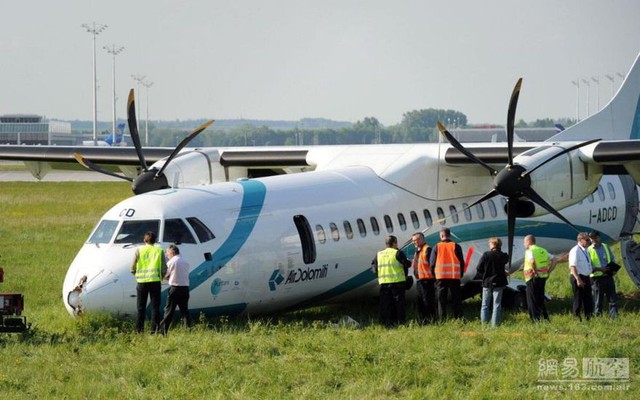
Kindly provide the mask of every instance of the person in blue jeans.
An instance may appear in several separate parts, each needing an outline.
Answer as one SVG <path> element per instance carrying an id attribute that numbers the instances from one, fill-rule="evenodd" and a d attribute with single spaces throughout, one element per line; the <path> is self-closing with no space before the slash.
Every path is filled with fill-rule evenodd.
<path id="1" fill-rule="evenodd" d="M 507 274 L 505 268 L 509 260 L 508 254 L 501 251 L 502 240 L 496 237 L 491 237 L 488 242 L 490 250 L 484 253 L 481 257 L 477 266 L 477 273 L 482 281 L 482 292 L 481 323 L 487 323 L 491 320 L 492 327 L 499 325 L 501 321 L 501 305 L 503 290 L 507 283 Z M 492 307 L 492 312 L 489 311 Z"/>

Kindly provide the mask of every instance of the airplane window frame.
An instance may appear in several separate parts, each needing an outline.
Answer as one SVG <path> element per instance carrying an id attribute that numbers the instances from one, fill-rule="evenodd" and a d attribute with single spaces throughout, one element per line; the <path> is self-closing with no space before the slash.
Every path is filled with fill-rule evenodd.
<path id="1" fill-rule="evenodd" d="M 376 218 L 374 217 L 370 217 L 370 221 L 374 235 L 377 236 L 380 234 L 380 230 L 378 222 Z"/>
<path id="2" fill-rule="evenodd" d="M 459 219 L 459 216 L 457 212 L 457 207 L 456 209 L 455 205 L 451 204 L 450 206 L 449 204 L 449 209 L 453 223 L 458 223 Z"/>
<path id="3" fill-rule="evenodd" d="M 329 226 L 331 233 L 332 240 L 336 242 L 340 240 L 340 233 L 337 224 L 336 224 L 332 222 L 329 225 Z"/>
<path id="4" fill-rule="evenodd" d="M 216 238 L 215 234 L 209 229 L 207 225 L 202 222 L 201 220 L 196 217 L 187 217 L 186 220 L 191 227 L 195 233 L 200 243 L 205 243 Z"/>
<path id="5" fill-rule="evenodd" d="M 303 262 L 306 264 L 311 264 L 315 262 L 316 258 L 316 250 L 314 236 L 309 223 L 307 219 L 304 215 L 294 215 L 293 220 L 298 232 L 301 243 Z"/>
<path id="6" fill-rule="evenodd" d="M 407 227 L 406 220 L 404 216 L 400 211 L 398 214 L 397 212 L 397 217 L 398 221 L 401 231 L 406 231 L 407 229 Z"/>
<path id="7" fill-rule="evenodd" d="M 443 207 L 437 207 L 436 212 L 441 225 L 445 225 L 446 224 L 446 220 L 444 212 L 442 208 Z"/>
<path id="8" fill-rule="evenodd" d="M 410 216 L 414 229 L 418 229 L 420 228 L 420 224 L 418 216 L 416 212 L 414 211 L 410 211 Z"/>
<path id="9" fill-rule="evenodd" d="M 607 187 L 609 194 L 609 196 L 611 200 L 615 200 L 616 198 L 616 194 L 615 189 L 612 183 L 611 182 L 607 182 Z"/>
<path id="10" fill-rule="evenodd" d="M 361 237 L 363 237 L 363 238 L 367 236 L 367 232 L 365 223 L 362 218 L 358 218 L 356 221 L 359 231 Z"/>
<path id="11" fill-rule="evenodd" d="M 393 233 L 394 230 L 393 223 L 390 216 L 388 215 L 384 215 L 383 217 L 383 221 L 384 219 L 386 229 L 389 234 Z"/>
<path id="12" fill-rule="evenodd" d="M 427 227 L 431 227 L 433 224 L 433 219 L 431 214 L 429 210 L 427 209 L 423 209 L 423 215 L 425 219 L 425 222 Z"/>
<path id="13" fill-rule="evenodd" d="M 488 205 L 490 214 L 492 218 L 496 218 L 497 216 L 497 210 L 495 202 L 494 203 L 493 199 L 488 199 Z"/>
<path id="14" fill-rule="evenodd" d="M 597 189 L 598 196 L 600 201 L 605 201 L 605 193 L 603 188 L 602 185 L 598 184 Z"/>
<path id="15" fill-rule="evenodd" d="M 595 200 L 593 192 L 591 193 L 587 196 L 587 201 L 588 199 L 589 203 L 594 203 Z"/>
<path id="16" fill-rule="evenodd" d="M 485 216 L 485 212 L 481 202 L 475 205 L 476 211 L 476 213 L 478 217 L 479 220 L 484 220 Z"/>
<path id="17" fill-rule="evenodd" d="M 163 220 L 162 235 L 162 243 L 173 243 L 178 245 L 185 244 L 197 244 L 196 239 L 190 231 L 186 222 L 180 218 L 168 218 Z M 177 224 L 179 227 L 179 229 L 172 229 L 172 237 L 167 237 L 169 236 L 167 230 L 170 229 L 170 224 Z M 182 231 L 182 235 L 185 235 L 185 238 L 181 237 L 176 241 L 175 233 L 179 231 L 180 227 Z M 183 240 L 186 238 L 188 240 Z"/>
<path id="18" fill-rule="evenodd" d="M 316 224 L 315 228 L 316 232 L 316 236 L 318 240 L 319 243 L 324 244 L 326 243 L 326 235 L 323 226 L 320 224 Z"/>
<path id="19" fill-rule="evenodd" d="M 143 239 L 146 232 L 152 231 L 156 233 L 160 231 L 160 219 L 146 219 L 144 220 L 126 220 L 120 225 L 114 239 L 114 244 L 140 244 L 144 243 Z M 124 238 L 118 239 L 125 228 L 134 226 L 138 226 L 134 233 L 123 233 L 127 235 Z M 125 239 L 133 238 L 136 241 L 125 240 Z"/>
<path id="20" fill-rule="evenodd" d="M 345 231 L 345 235 L 350 241 L 354 237 L 352 228 L 350 223 L 348 220 L 344 220 L 343 222 L 343 226 Z"/>
<path id="21" fill-rule="evenodd" d="M 468 208 L 468 204 L 466 203 L 462 203 L 463 212 L 465 217 L 465 220 L 468 222 L 472 221 L 472 216 L 471 209 Z"/>
<path id="22" fill-rule="evenodd" d="M 500 197 L 500 201 L 502 206 L 502 210 L 505 215 L 507 214 L 507 199 L 503 197 Z"/>
<path id="23" fill-rule="evenodd" d="M 118 229 L 118 226 L 120 222 L 119 220 L 112 220 L 104 219 L 99 222 L 87 241 L 87 243 L 92 244 L 106 244 L 110 243 Z"/>

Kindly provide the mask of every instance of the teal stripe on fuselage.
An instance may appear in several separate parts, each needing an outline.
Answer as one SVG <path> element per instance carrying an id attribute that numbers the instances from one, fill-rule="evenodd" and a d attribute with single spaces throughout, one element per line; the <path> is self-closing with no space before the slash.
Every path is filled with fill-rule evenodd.
<path id="1" fill-rule="evenodd" d="M 466 224 L 450 228 L 455 242 L 462 242 L 487 239 L 494 236 L 503 237 L 507 236 L 507 220 L 501 220 Z M 577 232 L 569 225 L 562 223 L 524 220 L 516 222 L 515 235 L 521 237 L 531 234 L 537 237 L 550 237 L 567 240 L 576 240 Z M 360 287 L 377 279 L 370 269 L 366 270 L 329 290 L 295 305 L 288 309 L 297 309 L 323 303 L 335 297 Z M 433 245 L 439 242 L 439 231 L 425 235 L 426 242 Z M 401 250 L 411 259 L 415 250 L 412 243 Z M 613 240 L 608 235 L 601 233 L 602 241 L 608 241 Z M 592 228 L 580 226 L 575 226 L 582 231 L 587 232 Z"/>
<path id="2" fill-rule="evenodd" d="M 630 138 L 631 139 L 640 139 L 640 98 L 639 98 L 637 103 L 633 121 L 631 129 Z"/>
<path id="3" fill-rule="evenodd" d="M 236 182 L 243 187 L 243 195 L 241 208 L 235 225 L 226 240 L 212 256 L 212 259 L 204 262 L 194 269 L 189 275 L 190 283 L 190 290 L 194 290 L 207 280 L 233 258 L 246 242 L 255 226 L 263 206 L 266 193 L 266 187 L 262 182 L 254 180 L 243 180 Z"/>

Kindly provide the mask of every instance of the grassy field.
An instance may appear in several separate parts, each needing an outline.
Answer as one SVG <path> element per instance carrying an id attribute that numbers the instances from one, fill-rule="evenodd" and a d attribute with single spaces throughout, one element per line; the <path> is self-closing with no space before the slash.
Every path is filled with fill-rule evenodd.
<path id="1" fill-rule="evenodd" d="M 75 320 L 66 313 L 61 298 L 61 286 L 67 267 L 101 215 L 115 203 L 131 194 L 127 183 L 2 183 L 0 194 L 0 265 L 5 269 L 5 283 L 0 284 L 0 292 L 22 292 L 25 296 L 25 314 L 34 325 L 28 335 L 0 334 L 0 399 L 44 398 L 91 399 L 112 398 L 211 398 L 254 399 L 305 398 L 315 399 L 460 398 L 482 399 L 523 398 L 640 398 L 640 303 L 637 290 L 624 271 L 618 274 L 618 290 L 623 293 L 620 318 L 613 322 L 604 317 L 581 323 L 570 317 L 570 291 L 565 265 L 557 268 L 546 287 L 554 299 L 549 305 L 552 323 L 532 325 L 523 311 L 507 311 L 503 325 L 494 330 L 479 325 L 479 299 L 468 299 L 464 304 L 465 320 L 423 327 L 412 324 L 395 329 L 384 329 L 377 324 L 377 305 L 372 301 L 323 307 L 266 317 L 202 320 L 191 330 L 177 328 L 167 337 L 134 334 L 133 323 L 98 314 Z M 575 371 L 581 379 L 584 360 L 590 358 L 628 358 L 630 378 L 626 383 L 585 384 L 581 382 L 545 383 L 542 379 L 569 379 Z M 361 323 L 359 329 L 334 323 L 347 314 Z"/>

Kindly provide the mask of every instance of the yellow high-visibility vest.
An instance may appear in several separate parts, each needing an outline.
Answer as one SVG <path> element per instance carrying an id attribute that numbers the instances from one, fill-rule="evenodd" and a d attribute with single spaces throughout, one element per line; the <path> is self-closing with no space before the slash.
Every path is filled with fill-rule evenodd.
<path id="1" fill-rule="evenodd" d="M 378 278 L 379 284 L 396 283 L 405 281 L 405 276 L 404 267 L 396 258 L 397 253 L 399 250 L 392 248 L 386 248 L 385 250 L 379 251 L 377 255 L 378 271 Z"/>
<path id="2" fill-rule="evenodd" d="M 162 278 L 161 274 L 162 264 L 162 255 L 163 251 L 162 248 L 147 244 L 145 246 L 139 249 L 139 257 L 136 266 L 135 278 L 138 283 L 161 282 Z"/>
<path id="3" fill-rule="evenodd" d="M 525 281 L 529 281 L 537 273 L 538 277 L 543 278 L 547 278 L 549 275 L 549 265 L 550 265 L 548 252 L 543 248 L 539 246 L 535 245 L 531 245 L 525 253 L 524 273 Z M 533 256 L 533 261 L 535 264 L 535 269 L 530 257 L 527 256 L 527 252 L 531 252 Z"/>
<path id="4" fill-rule="evenodd" d="M 595 267 L 601 267 L 600 260 L 597 251 L 593 245 L 592 245 L 587 248 L 590 257 L 592 266 Z M 607 264 L 611 262 L 611 258 L 612 259 L 609 247 L 603 243 L 600 245 L 604 248 L 607 261 Z M 597 271 L 590 274 L 590 277 L 600 277 L 605 274 L 601 271 Z"/>

